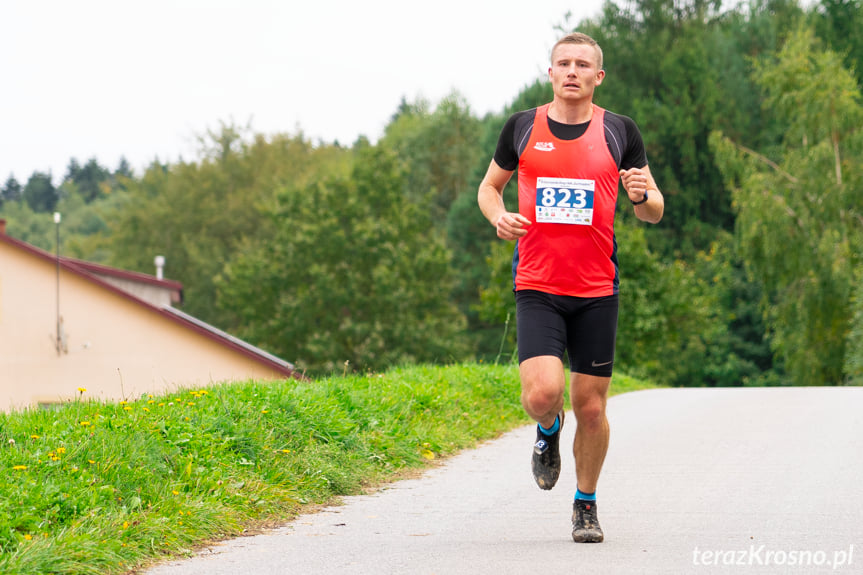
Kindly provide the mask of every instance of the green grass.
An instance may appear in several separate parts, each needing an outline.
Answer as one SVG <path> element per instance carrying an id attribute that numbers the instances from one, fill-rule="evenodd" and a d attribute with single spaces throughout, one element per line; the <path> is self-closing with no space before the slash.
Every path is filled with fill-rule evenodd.
<path id="1" fill-rule="evenodd" d="M 468 364 L 447 367 L 415 367 L 394 369 L 385 373 L 326 378 L 312 382 L 246 383 L 214 386 L 116 404 L 87 400 L 87 393 L 56 410 L 34 409 L 0 416 L 0 573 L 108 574 L 125 572 L 167 556 L 183 555 L 206 541 L 224 538 L 266 526 L 282 523 L 311 506 L 387 481 L 528 422 L 520 405 L 517 367 Z M 612 385 L 613 393 L 649 388 L 648 384 L 617 374 Z"/>

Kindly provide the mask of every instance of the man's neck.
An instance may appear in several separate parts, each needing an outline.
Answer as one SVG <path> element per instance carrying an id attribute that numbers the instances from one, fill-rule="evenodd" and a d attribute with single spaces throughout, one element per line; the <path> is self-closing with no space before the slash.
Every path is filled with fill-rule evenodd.
<path id="1" fill-rule="evenodd" d="M 548 117 L 557 122 L 565 124 L 582 124 L 590 121 L 593 113 L 593 103 L 589 100 L 574 102 L 563 101 L 554 99 L 548 109 Z"/>

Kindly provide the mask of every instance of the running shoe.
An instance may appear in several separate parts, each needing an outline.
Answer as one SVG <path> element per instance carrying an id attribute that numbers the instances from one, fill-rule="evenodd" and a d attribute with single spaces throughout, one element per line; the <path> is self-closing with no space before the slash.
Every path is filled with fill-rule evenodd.
<path id="1" fill-rule="evenodd" d="M 559 428 L 551 437 L 546 435 L 537 427 L 537 437 L 533 448 L 532 463 L 533 476 L 538 486 L 544 490 L 549 490 L 554 487 L 559 477 L 561 469 L 561 460 L 559 448 L 559 440 L 564 421 L 564 412 L 562 409 L 559 413 Z"/>
<path id="2" fill-rule="evenodd" d="M 584 543 L 597 543 L 603 541 L 604 535 L 598 521 L 596 502 L 577 499 L 573 503 L 572 526 L 572 537 L 575 542 Z"/>

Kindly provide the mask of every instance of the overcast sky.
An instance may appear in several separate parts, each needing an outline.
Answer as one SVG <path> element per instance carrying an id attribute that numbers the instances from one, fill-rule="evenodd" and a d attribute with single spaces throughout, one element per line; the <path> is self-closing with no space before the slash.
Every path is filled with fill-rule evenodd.
<path id="1" fill-rule="evenodd" d="M 155 158 L 165 161 L 197 158 L 196 136 L 225 122 L 249 124 L 256 133 L 303 132 L 311 139 L 352 144 L 360 134 L 376 141 L 402 98 L 425 97 L 434 104 L 455 89 L 465 96 L 476 115 L 500 111 L 522 88 L 547 70 L 549 52 L 558 35 L 554 28 L 571 10 L 571 24 L 599 14 L 603 0 L 435 0 L 421 3 L 404 0 L 235 0 L 0 0 L 0 186 L 12 172 L 22 185 L 34 170 L 51 171 L 58 184 L 72 156 L 82 163 L 93 157 L 112 170 L 124 154 L 138 175 Z"/>

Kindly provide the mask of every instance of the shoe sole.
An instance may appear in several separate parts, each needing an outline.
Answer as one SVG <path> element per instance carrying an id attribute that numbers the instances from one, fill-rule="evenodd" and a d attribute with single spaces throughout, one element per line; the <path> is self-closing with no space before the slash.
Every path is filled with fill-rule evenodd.
<path id="1" fill-rule="evenodd" d="M 579 543 L 598 543 L 603 542 L 605 536 L 601 533 L 591 532 L 590 531 L 584 532 L 575 532 L 575 530 L 572 534 L 572 538 L 574 542 Z"/>

